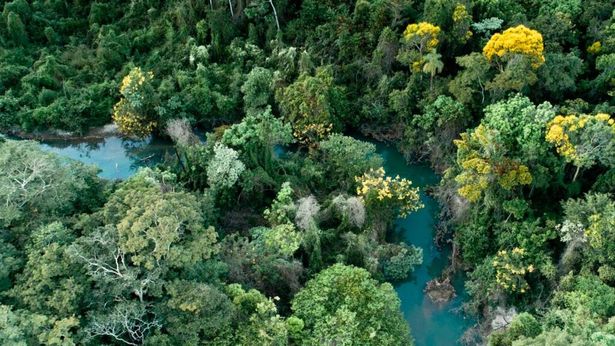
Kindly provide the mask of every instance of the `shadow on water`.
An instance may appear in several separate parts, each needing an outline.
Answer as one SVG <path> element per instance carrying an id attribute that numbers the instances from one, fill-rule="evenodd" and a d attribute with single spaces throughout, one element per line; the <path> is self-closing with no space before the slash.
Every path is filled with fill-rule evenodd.
<path id="1" fill-rule="evenodd" d="M 381 143 L 376 143 L 378 153 L 384 158 L 384 167 L 388 175 L 410 179 L 414 186 L 421 188 L 421 200 L 425 207 L 404 219 L 400 218 L 396 222 L 396 228 L 391 236 L 397 241 L 404 241 L 410 244 L 423 248 L 423 264 L 417 268 L 405 282 L 398 283 L 395 288 L 400 298 L 403 313 L 410 326 L 417 345 L 455 345 L 465 330 L 474 323 L 471 319 L 458 312 L 465 297 L 463 273 L 457 275 L 452 279 L 458 296 L 446 304 L 435 304 L 427 297 L 423 291 L 428 281 L 438 277 L 449 263 L 449 250 L 440 251 L 433 242 L 436 221 L 438 216 L 438 205 L 433 199 L 425 194 L 424 187 L 438 183 L 439 178 L 427 165 L 415 164 L 407 164 L 403 156 L 394 148 Z"/>

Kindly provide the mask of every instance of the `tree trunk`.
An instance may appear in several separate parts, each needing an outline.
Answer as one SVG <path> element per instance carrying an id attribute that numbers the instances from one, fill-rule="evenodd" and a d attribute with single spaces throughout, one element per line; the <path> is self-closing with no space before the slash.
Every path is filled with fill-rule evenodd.
<path id="1" fill-rule="evenodd" d="M 575 182 L 577 178 L 580 171 L 580 166 L 577 166 L 576 169 L 575 173 L 573 177 L 573 180 L 571 181 Z"/>
<path id="2" fill-rule="evenodd" d="M 280 30 L 280 26 L 278 17 L 276 9 L 274 5 L 273 0 L 269 0 L 269 2 L 272 8 L 274 15 L 276 23 L 277 29 L 279 32 Z"/>
<path id="3" fill-rule="evenodd" d="M 232 2 L 232 0 L 229 0 L 229 6 L 231 14 L 231 15 L 234 19 L 234 12 Z"/>

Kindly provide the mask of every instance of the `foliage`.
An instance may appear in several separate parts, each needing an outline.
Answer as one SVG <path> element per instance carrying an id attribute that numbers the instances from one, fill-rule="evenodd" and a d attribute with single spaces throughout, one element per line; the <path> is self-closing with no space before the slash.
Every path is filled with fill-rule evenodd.
<path id="1" fill-rule="evenodd" d="M 378 170 L 372 169 L 362 175 L 355 178 L 358 186 L 356 191 L 358 196 L 364 200 L 368 207 L 379 208 L 385 207 L 393 209 L 397 211 L 401 217 L 406 217 L 410 212 L 415 211 L 423 207 L 420 201 L 418 193 L 418 188 L 411 188 L 412 182 L 404 178 L 397 176 L 395 178 L 385 177 L 385 171 L 381 166 Z"/>
<path id="2" fill-rule="evenodd" d="M 581 245 L 577 250 L 591 268 L 594 265 L 611 266 L 615 266 L 615 259 L 612 246 L 615 235 L 613 224 L 615 221 L 615 202 L 608 196 L 604 194 L 587 194 L 584 199 L 568 200 L 563 205 L 565 218 L 560 228 L 562 240 L 570 244 Z"/>
<path id="3" fill-rule="evenodd" d="M 329 138 L 320 143 L 319 148 L 322 154 L 321 158 L 324 166 L 327 167 L 327 173 L 337 185 L 346 190 L 353 186 L 347 186 L 354 178 L 371 169 L 378 169 L 382 164 L 382 158 L 376 154 L 376 148 L 373 144 L 357 140 L 351 137 L 338 134 L 332 134 Z"/>
<path id="4" fill-rule="evenodd" d="M 289 182 L 283 183 L 281 188 L 272 204 L 271 208 L 264 211 L 264 215 L 269 224 L 273 226 L 290 223 L 294 216 L 295 210 L 295 205 L 293 201 L 293 190 Z"/>
<path id="5" fill-rule="evenodd" d="M 613 158 L 615 154 L 615 120 L 610 118 L 609 114 L 599 113 L 593 116 L 584 114 L 579 116 L 575 115 L 563 116 L 559 115 L 553 118 L 547 125 L 548 130 L 545 137 L 546 141 L 555 145 L 557 152 L 564 157 L 566 161 L 571 162 L 578 168 L 588 168 L 594 165 L 598 162 L 608 167 L 615 165 Z"/>
<path id="6" fill-rule="evenodd" d="M 492 183 L 496 183 L 506 191 L 520 185 L 529 185 L 532 181 L 532 176 L 527 166 L 516 161 L 498 156 L 498 152 L 491 149 L 498 147 L 494 131 L 480 124 L 472 133 L 462 133 L 461 139 L 454 141 L 458 148 L 457 162 L 463 171 L 454 178 L 459 185 L 458 193 L 472 202 L 478 201 L 486 190 L 493 187 Z"/>
<path id="7" fill-rule="evenodd" d="M 509 292 L 515 292 L 524 293 L 530 288 L 525 278 L 525 274 L 532 273 L 535 269 L 534 264 L 526 264 L 527 261 L 525 257 L 526 253 L 525 248 L 514 248 L 510 251 L 504 250 L 499 251 L 492 263 L 496 271 L 496 282 L 499 288 Z"/>
<path id="8" fill-rule="evenodd" d="M 151 87 L 150 83 L 153 78 L 153 72 L 144 73 L 140 68 L 134 68 L 124 78 L 120 86 L 120 92 L 123 97 L 113 108 L 113 119 L 123 134 L 130 136 L 144 137 L 150 134 L 157 124 L 148 118 L 148 106 L 151 91 Z"/>
<path id="9" fill-rule="evenodd" d="M 487 60 L 491 61 L 496 57 L 505 61 L 511 60 L 514 55 L 519 54 L 529 56 L 532 61 L 532 67 L 536 68 L 543 64 L 545 60 L 543 53 L 544 48 L 542 35 L 538 31 L 530 29 L 521 25 L 504 30 L 502 33 L 497 33 L 493 35 L 483 49 L 483 53 Z"/>
<path id="10" fill-rule="evenodd" d="M 366 270 L 350 266 L 336 264 L 324 270 L 306 284 L 305 288 L 296 295 L 292 304 L 293 316 L 301 319 L 305 323 L 306 339 L 306 344 L 353 343 L 358 343 L 366 345 L 382 345 L 411 344 L 407 325 L 398 309 L 399 301 L 395 294 L 392 286 L 388 283 L 380 284 L 371 278 Z"/>
<path id="11" fill-rule="evenodd" d="M 270 104 L 270 100 L 273 95 L 273 74 L 270 70 L 260 67 L 255 67 L 247 76 L 246 82 L 242 85 L 241 90 L 243 94 L 244 107 L 248 115 L 259 112 L 261 110 L 266 106 Z"/>
<path id="12" fill-rule="evenodd" d="M 392 242 L 395 216 L 416 210 L 420 204 L 417 191 L 406 179 L 386 177 L 374 145 L 348 136 L 357 132 L 398 146 L 408 159 L 427 160 L 443 178 L 440 185 L 425 188 L 441 203 L 435 239 L 440 246 L 454 245 L 445 277 L 457 270 L 467 272 L 465 311 L 476 312 L 478 325 L 489 326 L 491 312 L 514 307 L 519 313 L 509 325 L 474 343 L 500 345 L 575 344 L 612 344 L 615 273 L 613 226 L 615 74 L 615 31 L 612 0 L 546 0 L 541 2 L 502 0 L 451 1 L 447 0 L 271 1 L 88 1 L 12 1 L 3 2 L 0 31 L 0 130 L 9 137 L 46 138 L 107 135 L 95 128 L 115 121 L 121 133 L 129 137 L 171 137 L 176 149 L 153 169 L 143 169 L 126 181 L 102 181 L 95 169 L 43 152 L 32 142 L 0 139 L 0 344 L 213 344 L 218 345 L 409 344 L 409 334 L 392 287 L 383 281 L 404 280 L 421 259 L 421 248 Z"/>
<path id="13" fill-rule="evenodd" d="M 212 187 L 217 189 L 224 188 L 230 188 L 238 181 L 239 177 L 245 169 L 245 165 L 239 160 L 239 154 L 234 150 L 225 146 L 225 145 L 218 143 L 213 147 L 214 155 L 208 165 L 207 170 L 208 184 Z"/>
<path id="14" fill-rule="evenodd" d="M 318 68 L 314 76 L 305 73 L 301 74 L 295 82 L 287 87 L 282 89 L 276 94 L 276 98 L 281 107 L 286 119 L 292 123 L 295 130 L 295 137 L 300 138 L 305 138 L 310 126 L 318 126 L 324 128 L 331 125 L 339 129 L 343 116 L 343 88 L 335 85 L 334 82 L 332 72 L 330 68 Z M 318 140 L 323 139 L 326 135 L 324 132 L 316 130 L 317 134 L 313 137 Z"/>
<path id="15" fill-rule="evenodd" d="M 98 182 L 95 176 L 97 169 L 74 162 L 68 161 L 51 154 L 42 152 L 35 142 L 13 141 L 9 140 L 0 143 L 0 199 L 2 203 L 0 210 L 0 226 L 7 227 L 24 219 L 34 221 L 41 217 L 66 215 L 74 212 L 79 204 L 86 211 L 89 204 L 95 204 L 97 197 Z"/>
<path id="16" fill-rule="evenodd" d="M 408 44 L 414 48 L 422 54 L 425 52 L 433 50 L 437 47 L 439 43 L 438 36 L 441 30 L 439 27 L 427 22 L 419 22 L 421 23 L 409 24 L 404 31 L 403 36 L 407 44 Z"/>
<path id="17" fill-rule="evenodd" d="M 409 246 L 405 244 L 401 244 L 385 262 L 383 266 L 383 274 L 386 279 L 392 281 L 401 281 L 407 279 L 409 274 L 413 271 L 414 267 L 423 263 L 423 249 L 413 246 Z"/>

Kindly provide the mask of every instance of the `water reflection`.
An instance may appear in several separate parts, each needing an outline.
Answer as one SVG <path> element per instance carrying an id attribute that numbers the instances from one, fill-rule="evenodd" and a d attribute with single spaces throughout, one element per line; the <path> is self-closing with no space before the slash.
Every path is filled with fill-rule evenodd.
<path id="1" fill-rule="evenodd" d="M 124 179 L 133 174 L 139 167 L 155 165 L 163 160 L 166 156 L 171 154 L 172 146 L 170 142 L 159 138 L 148 138 L 144 140 L 137 140 L 125 139 L 118 137 L 109 137 L 105 138 L 95 138 L 84 140 L 75 141 L 67 140 L 51 140 L 41 142 L 42 149 L 89 164 L 97 165 L 101 169 L 100 176 L 107 179 Z"/>

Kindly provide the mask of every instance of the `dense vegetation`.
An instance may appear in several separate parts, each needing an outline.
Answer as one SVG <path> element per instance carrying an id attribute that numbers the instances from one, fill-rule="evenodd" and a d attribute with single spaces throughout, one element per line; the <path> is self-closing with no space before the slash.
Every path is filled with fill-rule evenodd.
<path id="1" fill-rule="evenodd" d="M 167 135 L 176 143 L 176 157 L 155 169 L 145 169 L 123 182 L 99 180 L 96 169 L 42 152 L 34 142 L 3 140 L 0 145 L 0 344 L 76 344 L 367 345 L 401 345 L 411 343 L 410 331 L 399 310 L 399 301 L 389 281 L 403 280 L 421 260 L 421 248 L 386 242 L 394 220 L 420 208 L 417 191 L 408 180 L 387 176 L 373 145 L 342 134 L 358 131 L 396 144 L 409 160 L 428 160 L 444 177 L 434 193 L 442 205 L 438 241 L 454 246 L 450 269 L 469 273 L 467 312 L 480 316 L 479 333 L 491 345 L 612 345 L 615 339 L 615 10 L 611 0 L 357 0 L 107 1 L 4 1 L 0 25 L 0 129 L 17 134 L 55 129 L 78 133 L 114 121 L 125 136 Z M 208 133 L 204 142 L 193 133 L 193 127 Z M 511 323 L 495 323 L 504 310 Z"/>

